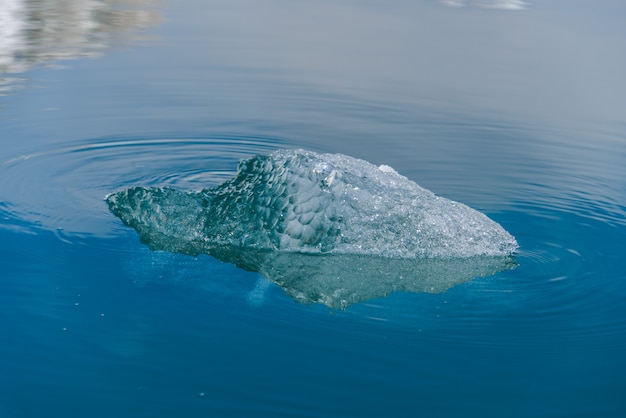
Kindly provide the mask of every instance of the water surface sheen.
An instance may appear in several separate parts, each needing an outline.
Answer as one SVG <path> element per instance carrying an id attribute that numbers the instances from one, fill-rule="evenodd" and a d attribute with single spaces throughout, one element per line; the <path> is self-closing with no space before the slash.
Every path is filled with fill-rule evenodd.
<path id="1" fill-rule="evenodd" d="M 618 0 L 589 5 L 531 1 L 316 2 L 309 4 L 240 0 L 225 3 L 72 1 L 60 5 L 12 0 L 0 20 L 0 267 L 0 317 L 4 340 L 0 347 L 0 417 L 72 417 L 337 416 L 621 417 L 626 415 L 626 259 L 626 107 L 624 6 Z M 337 310 L 299 298 L 261 276 L 203 254 L 194 257 L 150 249 L 109 211 L 104 196 L 131 187 L 170 187 L 188 192 L 215 187 L 235 175 L 238 160 L 282 148 L 303 148 L 322 153 L 341 153 L 391 167 L 421 186 L 486 214 L 517 238 L 516 267 L 472 279 L 441 275 L 441 288 L 385 292 Z M 355 277 L 371 277 L 367 262 L 354 261 Z M 385 264 L 391 275 L 406 267 Z"/>

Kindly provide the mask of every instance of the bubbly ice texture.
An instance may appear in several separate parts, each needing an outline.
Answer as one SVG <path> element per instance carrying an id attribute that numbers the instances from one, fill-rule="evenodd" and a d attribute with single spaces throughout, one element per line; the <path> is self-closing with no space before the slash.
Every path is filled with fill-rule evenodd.
<path id="1" fill-rule="evenodd" d="M 193 192 L 183 192 L 168 188 L 151 188 L 135 187 L 109 195 L 107 199 L 111 211 L 126 224 L 136 229 L 146 243 L 156 248 L 197 254 L 207 252 L 216 247 L 231 247 L 306 253 L 360 254 L 403 258 L 424 257 L 462 258 L 476 256 L 500 256 L 510 254 L 517 246 L 515 239 L 500 226 L 483 214 L 457 202 L 437 196 L 386 166 L 377 167 L 365 161 L 338 154 L 322 154 L 301 150 L 280 150 L 266 156 L 257 156 L 239 163 L 237 175 L 216 188 Z"/>
<path id="2" fill-rule="evenodd" d="M 315 301 L 338 307 L 394 291 L 441 291 L 456 282 L 495 273 L 512 265 L 510 256 L 517 247 L 517 241 L 498 224 L 483 214 L 463 204 L 435 195 L 385 165 L 379 167 L 362 160 L 339 154 L 320 154 L 303 150 L 278 150 L 269 155 L 260 155 L 240 162 L 236 176 L 215 188 L 192 192 L 163 188 L 134 187 L 111 194 L 106 199 L 112 212 L 139 233 L 140 239 L 152 249 L 195 255 L 205 253 L 261 274 L 277 283 L 298 300 L 305 302 Z"/>

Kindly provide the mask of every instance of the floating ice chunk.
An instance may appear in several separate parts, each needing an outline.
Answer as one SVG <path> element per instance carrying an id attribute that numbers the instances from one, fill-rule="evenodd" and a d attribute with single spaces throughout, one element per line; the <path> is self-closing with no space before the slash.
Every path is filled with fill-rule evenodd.
<path id="1" fill-rule="evenodd" d="M 301 150 L 280 150 L 266 156 L 257 156 L 240 162 L 236 176 L 217 187 L 196 192 L 183 192 L 168 188 L 134 187 L 106 196 L 110 210 L 126 224 L 136 229 L 144 243 L 155 249 L 192 254 L 206 253 L 261 274 L 280 284 L 310 280 L 301 296 L 287 292 L 304 301 L 319 301 L 333 306 L 344 304 L 335 300 L 363 300 L 344 296 L 352 286 L 346 285 L 329 293 L 321 273 L 336 285 L 342 282 L 341 274 L 350 274 L 365 281 L 377 280 L 370 274 L 354 274 L 355 266 L 368 266 L 380 276 L 381 260 L 449 260 L 497 258 L 500 266 L 511 265 L 505 260 L 517 247 L 516 240 L 498 224 L 483 214 L 457 202 L 437 196 L 386 166 L 377 167 L 365 161 L 339 154 L 322 154 Z M 407 284 L 419 276 L 420 289 L 424 290 L 424 274 L 417 272 L 402 285 L 389 278 L 398 290 L 416 288 Z M 484 271 L 472 261 L 473 277 L 497 271 L 491 259 Z M 410 276 L 416 264 L 412 261 L 402 277 Z M 382 262 L 393 270 L 399 263 Z M 293 264 L 303 263 L 301 270 L 292 269 Z M 297 257 L 303 255 L 325 255 L 325 257 Z M 398 277 L 392 270 L 386 277 Z M 316 291 L 309 286 L 317 280 Z M 326 295 L 322 300 L 313 294 Z M 356 260 L 359 264 L 348 268 Z"/>
<path id="2" fill-rule="evenodd" d="M 516 240 L 500 226 L 483 214 L 457 202 L 437 196 L 386 166 L 377 167 L 365 161 L 338 154 L 321 154 L 300 150 L 279 150 L 267 156 L 259 156 L 240 162 L 237 175 L 216 188 L 193 192 L 183 192 L 168 188 L 151 188 L 135 187 L 109 195 L 107 199 L 111 211 L 126 224 L 135 228 L 145 242 L 155 248 L 192 253 L 210 253 L 213 248 L 224 246 L 265 250 L 309 253 L 361 254 L 403 258 L 426 257 L 462 258 L 476 256 L 500 256 L 510 254 L 517 246 Z"/>

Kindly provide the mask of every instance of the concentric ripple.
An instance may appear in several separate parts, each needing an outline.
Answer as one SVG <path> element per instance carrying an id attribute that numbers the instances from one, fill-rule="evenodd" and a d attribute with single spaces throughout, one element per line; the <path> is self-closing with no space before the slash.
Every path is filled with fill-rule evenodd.
<path id="1" fill-rule="evenodd" d="M 423 340 L 431 339 L 456 346 L 460 344 L 475 345 L 479 335 L 481 344 L 524 357 L 531 350 L 536 350 L 539 342 L 544 355 L 557 356 L 564 346 L 572 350 L 617 351 L 619 346 L 614 344 L 626 327 L 624 282 L 626 278 L 626 261 L 622 254 L 626 246 L 626 225 L 618 210 L 599 199 L 580 199 L 575 206 L 564 192 L 544 187 L 533 187 L 527 182 L 525 192 L 518 192 L 511 201 L 509 210 L 499 213 L 498 220 L 515 234 L 520 246 L 515 256 L 519 268 L 495 276 L 477 279 L 451 289 L 439 296 L 420 295 L 413 298 L 400 294 L 394 295 L 384 302 L 376 301 L 354 307 L 349 314 L 374 320 L 378 323 L 405 324 L 410 332 L 419 331 Z M 524 193 L 531 189 L 534 193 Z"/>
<path id="2" fill-rule="evenodd" d="M 407 332 L 424 330 L 424 338 L 453 343 L 472 340 L 477 335 L 491 335 L 493 339 L 485 342 L 494 346 L 522 352 L 536 341 L 544 341 L 546 351 L 567 344 L 573 347 L 610 349 L 611 343 L 626 327 L 623 304 L 626 263 L 623 256 L 626 240 L 626 212 L 623 200 L 617 192 L 620 182 L 598 164 L 588 164 L 585 172 L 571 168 L 561 159 L 555 157 L 557 170 L 546 164 L 512 166 L 516 189 L 498 197 L 507 203 L 496 205 L 495 218 L 516 236 L 520 245 L 516 258 L 520 267 L 505 274 L 472 281 L 452 289 L 440 296 L 396 294 L 386 300 L 357 305 L 344 315 L 357 320 L 353 327 L 369 332 L 372 319 L 381 324 L 404 324 Z M 16 229 L 21 233 L 34 234 L 41 230 L 54 231 L 60 240 L 70 243 L 81 242 L 81 237 L 92 236 L 105 245 L 108 238 L 119 238 L 123 227 L 109 212 L 104 201 L 106 194 L 131 186 L 169 186 L 189 190 L 215 186 L 232 177 L 239 159 L 261 153 L 265 154 L 285 146 L 279 139 L 230 135 L 221 137 L 127 138 L 108 138 L 68 143 L 61 147 L 19 155 L 0 163 L 0 228 Z M 485 331 L 485 327 L 497 329 L 506 323 L 507 333 Z M 124 251 L 136 256 L 137 246 Z M 225 281 L 216 280 L 217 286 L 224 286 Z M 141 266 L 153 264 L 150 260 Z"/>
<path id="3" fill-rule="evenodd" d="M 110 236 L 115 220 L 109 213 L 103 199 L 108 193 L 132 185 L 148 185 L 171 186 L 187 189 L 200 189 L 213 186 L 232 176 L 238 160 L 244 157 L 267 152 L 279 146 L 281 141 L 270 138 L 232 135 L 219 137 L 137 138 L 107 138 L 69 143 L 61 147 L 19 155 L 0 163 L 0 227 L 14 229 L 27 233 L 35 233 L 39 230 L 57 231 L 67 240 L 84 235 Z"/>

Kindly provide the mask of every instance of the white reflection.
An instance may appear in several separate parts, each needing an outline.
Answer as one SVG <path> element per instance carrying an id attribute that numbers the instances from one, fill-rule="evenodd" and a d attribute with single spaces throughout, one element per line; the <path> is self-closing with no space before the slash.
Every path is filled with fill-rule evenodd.
<path id="1" fill-rule="evenodd" d="M 461 7 L 467 5 L 484 8 L 496 9 L 505 10 L 523 10 L 528 7 L 528 3 L 524 1 L 520 0 L 493 0 L 471 1 L 469 2 L 465 0 L 438 0 L 443 4 L 447 6 L 454 7 Z"/>
<path id="2" fill-rule="evenodd" d="M 439 2 L 447 6 L 454 7 L 460 7 L 464 6 L 465 2 L 465 0 L 439 0 Z"/>
<path id="3" fill-rule="evenodd" d="M 157 0 L 146 0 L 141 2 L 142 10 L 128 4 L 138 4 L 130 0 L 74 0 L 66 1 L 44 0 L 33 1 L 21 0 L 0 0 L 0 93 L 8 91 L 16 80 L 5 75 L 23 72 L 37 65 L 49 62 L 80 57 L 94 57 L 113 44 L 131 37 L 132 31 L 151 26 L 160 20 L 159 14 L 154 10 L 147 10 L 148 7 L 154 8 Z"/>
<path id="4" fill-rule="evenodd" d="M 20 0 L 1 0 L 0 5 L 0 73 L 8 72 L 9 69 L 15 67 L 14 62 L 16 61 L 14 57 L 21 48 L 20 35 L 24 30 L 24 21 L 19 17 L 23 14 L 24 2 Z M 12 80 L 8 77 L 0 77 L 0 94 L 7 90 Z"/>

